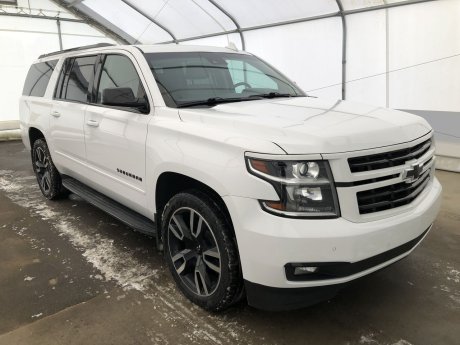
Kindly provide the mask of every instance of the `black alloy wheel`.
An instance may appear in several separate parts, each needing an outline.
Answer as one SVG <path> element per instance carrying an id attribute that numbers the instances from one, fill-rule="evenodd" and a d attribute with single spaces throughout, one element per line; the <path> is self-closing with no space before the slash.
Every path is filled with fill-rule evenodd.
<path id="1" fill-rule="evenodd" d="M 60 175 L 53 162 L 46 142 L 44 139 L 38 139 L 33 143 L 32 152 L 32 161 L 34 170 L 38 184 L 43 195 L 50 200 L 56 199 L 68 193 L 62 185 L 62 181 Z"/>
<path id="2" fill-rule="evenodd" d="M 178 275 L 184 284 L 188 287 L 191 292 L 201 296 L 208 296 L 212 294 L 219 284 L 221 273 L 221 257 L 216 240 L 209 225 L 203 217 L 196 211 L 188 207 L 184 207 L 176 210 L 170 219 L 168 227 L 168 245 L 170 257 Z"/>
<path id="3" fill-rule="evenodd" d="M 231 225 L 219 206 L 213 199 L 198 191 L 181 192 L 170 199 L 165 207 L 162 217 L 162 229 L 165 257 L 172 275 L 183 294 L 193 302 L 203 308 L 210 311 L 219 311 L 227 308 L 243 297 L 243 284 L 235 236 Z"/>

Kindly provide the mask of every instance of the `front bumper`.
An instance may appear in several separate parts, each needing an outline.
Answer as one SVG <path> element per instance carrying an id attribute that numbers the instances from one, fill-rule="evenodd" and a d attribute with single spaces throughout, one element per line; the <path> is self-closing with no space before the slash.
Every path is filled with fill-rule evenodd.
<path id="1" fill-rule="evenodd" d="M 231 196 L 223 197 L 231 215 L 236 234 L 243 274 L 247 289 L 249 304 L 254 305 L 251 301 L 251 291 L 258 292 L 253 286 L 287 290 L 291 290 L 291 294 L 302 295 L 299 289 L 342 284 L 373 272 L 391 264 L 408 255 L 423 238 L 436 217 L 440 207 L 441 186 L 435 177 L 432 183 L 428 186 L 416 207 L 405 213 L 374 221 L 355 223 L 342 218 L 332 219 L 288 219 L 269 214 L 261 209 L 257 200 Z M 416 241 L 407 250 L 377 262 L 364 266 L 362 270 L 352 270 L 347 275 L 340 274 L 333 278 L 302 281 L 292 281 L 286 276 L 285 265 L 289 263 L 358 263 L 399 247 L 412 241 Z M 327 288 L 326 298 L 339 286 Z M 309 295 L 321 294 L 316 292 Z"/>
<path id="2" fill-rule="evenodd" d="M 324 300 L 332 298 L 345 283 L 323 286 L 319 286 L 299 288 L 275 288 L 253 283 L 245 280 L 245 287 L 248 301 L 251 306 L 262 310 L 277 311 L 298 309 L 312 305 Z M 326 268 L 331 277 L 336 276 L 351 276 L 355 273 L 363 272 L 370 268 L 375 272 L 375 268 L 380 269 L 405 257 L 423 240 L 431 228 L 431 226 L 418 237 L 402 245 L 385 252 L 364 260 L 353 263 L 328 263 L 325 267 L 323 262 L 315 265 Z M 323 277 L 326 276 L 323 272 Z"/>

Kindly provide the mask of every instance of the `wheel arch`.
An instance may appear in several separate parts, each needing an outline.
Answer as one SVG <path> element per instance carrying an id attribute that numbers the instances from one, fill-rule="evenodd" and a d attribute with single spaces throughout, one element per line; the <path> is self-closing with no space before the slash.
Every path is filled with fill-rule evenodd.
<path id="1" fill-rule="evenodd" d="M 45 137 L 42 131 L 39 129 L 35 127 L 30 127 L 28 131 L 28 136 L 31 149 L 32 148 L 35 141 L 39 139 L 45 139 L 45 141 L 46 141 Z"/>
<path id="2" fill-rule="evenodd" d="M 156 182 L 155 191 L 155 205 L 157 217 L 156 221 L 161 222 L 161 215 L 168 201 L 175 195 L 181 192 L 189 190 L 196 190 L 203 193 L 212 199 L 219 207 L 226 217 L 233 230 L 233 223 L 228 209 L 221 195 L 212 187 L 192 177 L 179 173 L 171 171 L 166 171 L 160 174 Z"/>

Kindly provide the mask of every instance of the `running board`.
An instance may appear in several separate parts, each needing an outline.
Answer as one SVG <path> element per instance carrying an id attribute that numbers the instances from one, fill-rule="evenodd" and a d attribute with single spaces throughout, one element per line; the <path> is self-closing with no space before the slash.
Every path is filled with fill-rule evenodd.
<path id="1" fill-rule="evenodd" d="M 157 233 L 155 223 L 146 217 L 132 210 L 84 184 L 73 178 L 62 174 L 62 183 L 65 188 L 77 195 L 89 203 L 97 207 L 122 222 L 131 227 L 135 230 L 151 236 L 156 236 Z"/>

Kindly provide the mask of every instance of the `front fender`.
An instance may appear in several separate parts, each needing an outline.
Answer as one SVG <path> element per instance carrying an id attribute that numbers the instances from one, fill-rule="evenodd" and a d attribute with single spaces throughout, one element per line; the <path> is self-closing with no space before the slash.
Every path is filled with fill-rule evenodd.
<path id="1" fill-rule="evenodd" d="M 286 154 L 278 146 L 270 142 L 248 139 L 222 132 L 218 133 L 200 128 L 197 134 L 195 123 L 191 126 L 180 121 L 151 120 L 147 141 L 146 158 L 146 171 L 149 209 L 155 209 L 155 195 L 156 186 L 159 176 L 165 172 L 173 172 L 188 176 L 208 186 L 222 196 L 228 195 L 259 199 L 276 200 L 278 197 L 273 187 L 267 182 L 248 173 L 244 156 L 245 151 L 262 152 L 274 154 Z"/>

